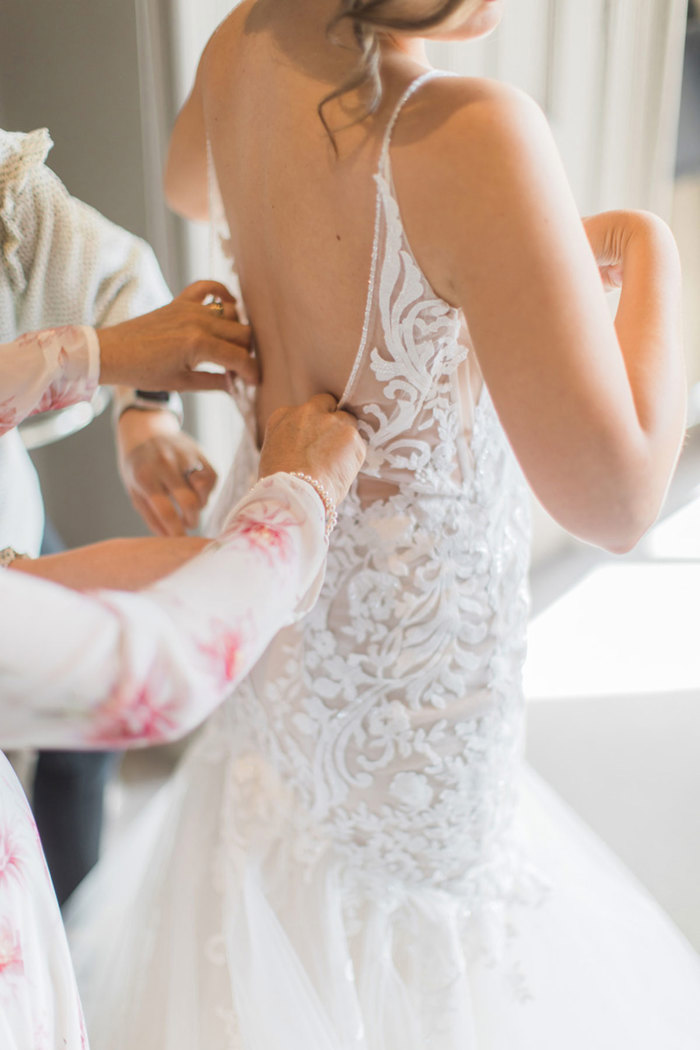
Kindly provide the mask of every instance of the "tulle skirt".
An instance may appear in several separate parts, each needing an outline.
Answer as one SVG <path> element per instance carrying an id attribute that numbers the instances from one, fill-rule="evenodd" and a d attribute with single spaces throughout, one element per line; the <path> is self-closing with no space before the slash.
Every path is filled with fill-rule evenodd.
<path id="1" fill-rule="evenodd" d="M 345 870 L 330 848 L 313 864 L 302 862 L 269 797 L 269 820 L 260 817 L 260 836 L 239 830 L 240 813 L 230 805 L 229 778 L 237 775 L 235 763 L 198 741 L 174 778 L 148 806 L 124 841 L 97 868 L 75 900 L 69 930 L 93 1050 L 549 1050 L 697 1050 L 700 1046 L 700 961 L 653 900 L 611 854 L 532 772 L 523 770 L 517 833 L 526 846 L 532 891 L 470 912 L 456 896 L 427 888 L 374 884 L 372 891 L 354 895 Z"/>

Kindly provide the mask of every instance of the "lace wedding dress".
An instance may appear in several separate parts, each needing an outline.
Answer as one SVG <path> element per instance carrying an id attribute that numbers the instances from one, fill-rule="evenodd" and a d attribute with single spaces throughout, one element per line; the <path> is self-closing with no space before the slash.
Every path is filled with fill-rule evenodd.
<path id="1" fill-rule="evenodd" d="M 527 489 L 471 355 L 464 317 L 434 294 L 407 243 L 392 183 L 388 142 L 399 105 L 387 133 L 378 173 L 374 251 L 364 330 L 342 403 L 357 415 L 369 449 L 362 475 L 341 508 L 320 600 L 306 620 L 280 633 L 249 677 L 210 722 L 118 856 L 108 858 L 81 898 L 74 921 L 73 941 L 94 1050 L 622 1050 L 697 1050 L 700 1045 L 700 967 L 693 952 L 652 901 L 599 842 L 523 766 L 523 703 L 521 679 L 527 617 L 528 503 Z M 254 447 L 248 436 L 230 486 L 245 485 Z"/>

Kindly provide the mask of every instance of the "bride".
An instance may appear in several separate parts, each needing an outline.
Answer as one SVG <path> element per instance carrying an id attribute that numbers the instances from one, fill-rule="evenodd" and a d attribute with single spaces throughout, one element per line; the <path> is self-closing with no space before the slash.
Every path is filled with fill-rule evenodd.
<path id="1" fill-rule="evenodd" d="M 220 26 L 204 52 L 193 91 L 174 131 L 166 181 L 170 202 L 190 217 L 205 218 L 220 204 L 263 371 L 247 438 L 224 505 L 244 482 L 257 434 L 277 406 L 329 390 L 357 417 L 368 446 L 367 462 L 331 536 L 325 585 L 313 613 L 278 636 L 256 668 L 196 740 L 175 777 L 145 813 L 126 846 L 103 864 L 77 906 L 72 939 L 95 1050 L 560 1050 L 695 1050 L 700 1044 L 700 967 L 693 952 L 631 876 L 523 765 L 522 667 L 527 611 L 528 483 L 551 514 L 576 535 L 617 552 L 631 548 L 658 514 L 683 436 L 684 382 L 678 325 L 679 269 L 673 240 L 664 224 L 649 214 L 617 212 L 580 221 L 544 119 L 527 97 L 491 81 L 443 75 L 428 68 L 426 38 L 468 39 L 492 30 L 502 15 L 498 0 L 245 0 Z M 603 288 L 622 284 L 617 322 L 610 321 Z"/>

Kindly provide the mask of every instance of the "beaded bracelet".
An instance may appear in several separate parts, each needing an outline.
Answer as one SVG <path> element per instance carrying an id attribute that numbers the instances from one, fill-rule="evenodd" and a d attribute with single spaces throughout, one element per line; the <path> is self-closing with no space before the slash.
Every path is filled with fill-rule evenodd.
<path id="1" fill-rule="evenodd" d="M 29 555 L 17 552 L 14 548 L 8 546 L 4 548 L 0 549 L 0 569 L 7 568 L 16 561 L 21 560 L 27 560 L 31 557 Z"/>
<path id="2" fill-rule="evenodd" d="M 325 512 L 325 538 L 328 539 L 332 531 L 336 526 L 338 519 L 335 501 L 322 483 L 316 479 L 304 473 L 296 472 L 291 472 L 291 476 L 299 479 L 311 485 L 321 500 L 323 504 Z"/>

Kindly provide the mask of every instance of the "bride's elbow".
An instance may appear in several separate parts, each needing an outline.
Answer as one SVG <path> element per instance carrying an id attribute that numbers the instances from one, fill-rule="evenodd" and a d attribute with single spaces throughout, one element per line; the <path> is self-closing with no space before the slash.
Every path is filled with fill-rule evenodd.
<path id="1" fill-rule="evenodd" d="M 666 494 L 667 480 L 656 477 L 644 465 L 616 464 L 608 463 L 608 470 L 597 469 L 593 477 L 574 476 L 570 471 L 565 483 L 550 487 L 548 492 L 538 494 L 545 508 L 562 527 L 578 539 L 617 555 L 625 554 L 633 550 L 657 520 Z"/>
<path id="2" fill-rule="evenodd" d="M 633 551 L 646 534 L 655 521 L 655 517 L 654 519 L 641 524 L 634 522 L 614 535 L 610 536 L 607 540 L 600 544 L 601 547 L 611 554 L 620 555 L 628 554 Z"/>
<path id="3" fill-rule="evenodd" d="M 632 484 L 626 491 L 621 487 L 613 494 L 609 494 L 608 498 L 593 504 L 587 530 L 588 534 L 579 537 L 613 554 L 622 555 L 630 553 L 640 542 L 657 520 L 663 501 L 664 494 L 660 495 L 648 486 L 640 486 Z"/>

